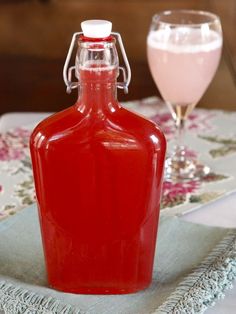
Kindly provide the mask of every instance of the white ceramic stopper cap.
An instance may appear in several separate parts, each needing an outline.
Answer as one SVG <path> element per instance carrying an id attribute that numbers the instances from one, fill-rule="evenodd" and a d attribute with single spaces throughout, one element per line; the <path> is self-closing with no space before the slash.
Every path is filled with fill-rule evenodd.
<path id="1" fill-rule="evenodd" d="M 110 21 L 104 20 L 86 20 L 81 23 L 81 27 L 84 35 L 85 37 L 94 38 L 105 38 L 111 35 L 112 24 Z"/>

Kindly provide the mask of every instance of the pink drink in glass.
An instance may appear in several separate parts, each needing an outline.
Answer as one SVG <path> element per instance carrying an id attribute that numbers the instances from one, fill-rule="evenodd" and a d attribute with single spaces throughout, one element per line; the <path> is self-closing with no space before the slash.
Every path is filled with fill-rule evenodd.
<path id="1" fill-rule="evenodd" d="M 208 31 L 203 33 L 201 29 L 188 28 L 183 26 L 169 31 L 160 29 L 156 31 L 151 31 L 148 36 L 147 43 L 148 60 L 152 75 L 165 101 L 174 106 L 189 106 L 193 107 L 197 103 L 204 93 L 211 81 L 216 71 L 220 60 L 222 45 L 222 37 L 215 31 L 208 29 Z"/>

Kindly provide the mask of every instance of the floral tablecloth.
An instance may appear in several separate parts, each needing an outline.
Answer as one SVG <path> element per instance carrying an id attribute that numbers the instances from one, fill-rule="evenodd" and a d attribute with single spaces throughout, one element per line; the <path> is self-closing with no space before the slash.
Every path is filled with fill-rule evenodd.
<path id="1" fill-rule="evenodd" d="M 186 144 L 190 147 L 189 154 L 197 154 L 198 159 L 205 164 L 209 165 L 212 171 L 203 181 L 199 182 L 194 180 L 182 183 L 173 183 L 165 181 L 163 186 L 162 207 L 162 214 L 172 215 L 185 213 L 199 208 L 203 204 L 215 200 L 228 194 L 236 190 L 236 112 L 227 112 L 216 110 L 206 110 L 196 108 L 190 116 L 187 124 L 186 137 Z M 30 134 L 35 125 L 28 125 L 5 132 L 0 134 L 0 220 L 14 214 L 21 209 L 35 202 L 34 188 L 28 143 Z M 171 150 L 174 140 L 175 128 L 172 117 L 164 104 L 157 97 L 152 97 L 146 99 L 124 103 L 124 106 L 141 114 L 151 119 L 159 125 L 166 135 L 168 142 L 168 150 Z"/>

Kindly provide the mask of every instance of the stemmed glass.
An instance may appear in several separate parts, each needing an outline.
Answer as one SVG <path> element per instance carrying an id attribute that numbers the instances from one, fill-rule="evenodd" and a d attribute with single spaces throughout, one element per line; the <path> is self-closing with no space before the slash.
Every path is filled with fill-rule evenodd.
<path id="1" fill-rule="evenodd" d="M 174 10 L 162 12 L 153 16 L 149 33 L 147 39 L 147 51 L 149 66 L 154 80 L 164 100 L 169 108 L 177 128 L 176 140 L 176 144 L 173 151 L 167 159 L 165 173 L 167 180 L 180 181 L 201 178 L 207 175 L 210 171 L 209 167 L 198 162 L 195 158 L 190 156 L 183 140 L 185 123 L 189 115 L 204 93 L 214 76 L 220 60 L 222 47 L 222 31 L 219 17 L 214 14 L 208 12 L 191 10 Z"/>

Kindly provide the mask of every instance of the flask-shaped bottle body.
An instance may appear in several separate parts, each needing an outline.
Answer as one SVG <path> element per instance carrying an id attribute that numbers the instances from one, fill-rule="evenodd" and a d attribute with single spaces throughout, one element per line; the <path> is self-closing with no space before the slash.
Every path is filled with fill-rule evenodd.
<path id="1" fill-rule="evenodd" d="M 75 105 L 44 120 L 34 130 L 31 137 L 30 146 L 45 258 L 49 284 L 59 290 L 76 293 L 107 294 L 130 293 L 146 288 L 151 282 L 160 205 L 161 187 L 166 144 L 164 136 L 157 126 L 151 122 L 123 108 L 116 100 L 116 84 L 118 69 L 118 60 L 113 39 L 109 39 L 109 45 L 105 39 L 95 45 L 83 39 L 78 50 L 76 65 L 77 75 L 80 81 L 79 96 Z"/>

